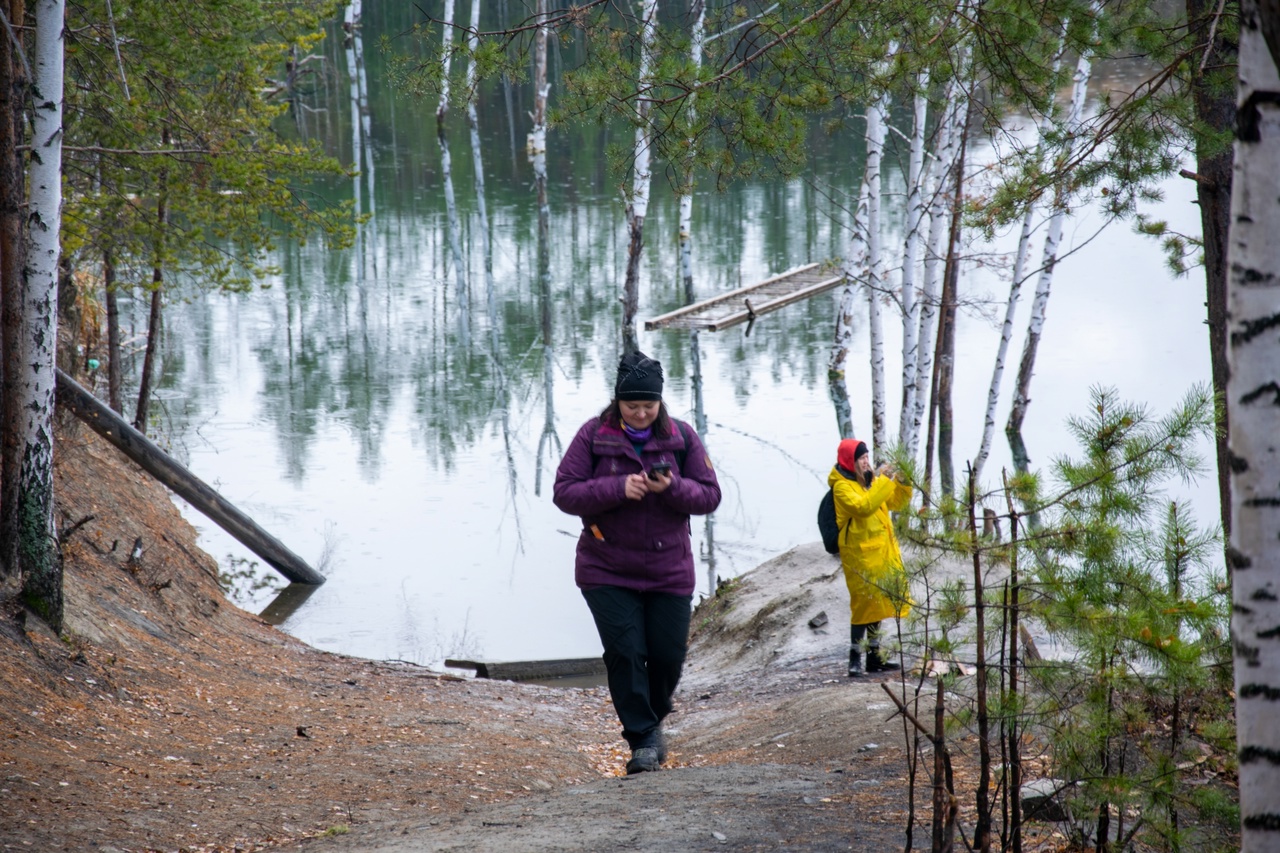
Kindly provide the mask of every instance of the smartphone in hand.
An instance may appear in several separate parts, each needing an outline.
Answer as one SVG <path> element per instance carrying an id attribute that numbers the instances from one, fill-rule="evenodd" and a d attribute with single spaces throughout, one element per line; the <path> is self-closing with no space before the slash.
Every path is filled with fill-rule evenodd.
<path id="1" fill-rule="evenodd" d="M 655 481 L 659 480 L 659 475 L 670 476 L 671 464 L 664 462 L 660 462 L 653 465 L 648 474 L 649 479 Z"/>

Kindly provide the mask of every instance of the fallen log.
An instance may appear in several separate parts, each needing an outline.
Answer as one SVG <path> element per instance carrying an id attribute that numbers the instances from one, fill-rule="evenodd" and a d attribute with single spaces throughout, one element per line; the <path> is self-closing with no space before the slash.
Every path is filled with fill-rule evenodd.
<path id="1" fill-rule="evenodd" d="M 167 454 L 63 371 L 57 370 L 56 400 L 169 489 L 178 494 L 286 578 L 296 584 L 321 585 L 325 578 L 215 491 Z"/>
<path id="2" fill-rule="evenodd" d="M 444 662 L 446 667 L 469 669 L 474 669 L 478 678 L 514 681 L 524 681 L 574 677 L 599 676 L 605 674 L 605 666 L 601 657 L 589 658 L 502 662 L 461 660 L 448 659 Z"/>

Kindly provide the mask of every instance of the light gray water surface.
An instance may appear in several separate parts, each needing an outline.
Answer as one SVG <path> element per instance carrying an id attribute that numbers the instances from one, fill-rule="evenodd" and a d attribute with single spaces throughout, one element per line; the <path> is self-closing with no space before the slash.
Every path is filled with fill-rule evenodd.
<path id="1" fill-rule="evenodd" d="M 398 658 L 439 666 L 447 656 L 499 660 L 592 656 L 600 652 L 594 627 L 572 579 L 577 520 L 560 513 L 549 500 L 555 465 L 577 428 L 608 403 L 619 344 L 619 295 L 627 258 L 623 204 L 602 160 L 606 131 L 552 131 L 547 289 L 537 275 L 537 209 L 523 148 L 529 93 L 508 113 L 500 87 L 485 88 L 480 105 L 492 261 L 491 300 L 464 116 L 452 114 L 449 140 L 462 226 L 465 289 L 461 295 L 452 257 L 433 107 L 388 90 L 383 55 L 366 47 L 377 33 L 403 25 L 394 3 L 365 3 L 365 96 L 355 105 L 369 117 L 367 138 L 353 133 L 347 94 L 349 52 L 330 39 L 330 80 L 319 93 L 328 112 L 309 114 L 302 127 L 345 161 L 360 160 L 364 174 L 332 191 L 371 215 L 355 248 L 336 253 L 317 245 L 282 247 L 270 286 L 248 295 L 198 295 L 168 304 L 163 392 L 168 417 L 159 429 L 192 469 L 330 578 L 283 623 L 283 629 L 316 647 L 374 658 Z M 706 441 L 723 485 L 724 502 L 712 518 L 693 520 L 699 594 L 797 544 L 817 540 L 815 514 L 839 437 L 825 379 L 838 290 L 722 333 L 700 335 Z M 1097 235 L 1099 213 L 1082 208 L 1068 222 L 1041 349 L 1024 432 L 1035 467 L 1071 448 L 1062 421 L 1089 406 L 1089 387 L 1105 384 L 1161 413 L 1209 375 L 1202 274 L 1172 278 L 1157 243 L 1120 222 Z M 720 193 L 700 189 L 695 201 L 695 284 L 700 295 L 714 294 L 844 250 L 842 199 L 861 174 L 847 139 L 816 143 L 814 165 L 803 181 L 745 183 Z M 1011 250 L 1017 234 L 1004 234 L 991 246 L 972 246 L 961 286 L 975 306 L 960 315 L 954 394 L 956 469 L 977 453 L 1002 307 L 1009 263 L 986 252 Z M 676 202 L 658 172 L 647 227 L 640 314 L 652 317 L 683 303 L 675 246 Z M 641 347 L 666 365 L 666 400 L 676 417 L 696 420 L 688 332 L 640 332 Z M 859 437 L 871 433 L 866 318 L 859 317 L 848 383 Z M 1011 464 L 1002 429 L 1035 281 L 1025 285 L 987 481 Z M 1163 201 L 1145 208 L 1185 233 L 1199 233 L 1191 181 L 1166 181 Z M 227 567 L 257 557 L 188 508 L 204 547 Z M 1210 475 L 1184 491 L 1203 524 L 1216 521 L 1216 486 Z M 897 423 L 900 330 L 887 318 L 890 423 Z M 900 246 L 902 178 L 888 177 L 886 247 Z M 245 607 L 262 609 L 273 593 L 241 591 Z M 977 143 L 975 161 L 993 157 L 989 143 Z"/>

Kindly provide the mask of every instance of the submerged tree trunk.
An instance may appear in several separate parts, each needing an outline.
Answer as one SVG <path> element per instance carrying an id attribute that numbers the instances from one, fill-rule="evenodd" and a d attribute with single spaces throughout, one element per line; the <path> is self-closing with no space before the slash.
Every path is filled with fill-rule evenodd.
<path id="1" fill-rule="evenodd" d="M 467 98 L 466 119 L 470 134 L 475 187 L 485 276 L 486 301 L 490 318 L 496 317 L 496 299 L 490 231 L 485 194 L 484 171 L 476 105 L 478 73 L 475 55 L 478 48 L 481 0 L 472 0 L 471 21 L 468 39 L 470 58 L 467 73 Z M 497 324 L 490 319 L 490 335 L 496 341 L 498 333 Z"/>
<path id="2" fill-rule="evenodd" d="M 53 421 L 56 386 L 57 324 L 62 191 L 61 184 L 65 0 L 38 0 L 35 10 L 36 22 L 32 97 L 34 102 L 30 178 L 30 204 L 26 219 L 29 237 L 24 286 L 23 334 L 18 346 L 23 350 L 26 370 L 18 381 L 23 387 L 23 447 L 17 494 L 18 556 L 23 573 L 23 599 L 54 631 L 61 632 L 63 613 L 62 567 L 53 516 Z"/>
<path id="3" fill-rule="evenodd" d="M 449 77 L 451 61 L 454 4 L 452 0 L 445 0 L 442 24 L 443 35 L 442 60 L 443 69 L 441 94 L 436 113 L 438 142 L 441 153 L 441 170 L 449 228 L 449 235 L 455 274 L 459 335 L 465 345 L 470 342 L 470 310 L 466 268 L 461 245 L 461 227 L 452 178 L 450 149 L 446 133 L 446 120 L 449 96 Z"/>
<path id="4" fill-rule="evenodd" d="M 640 264 L 643 245 L 643 231 L 648 206 L 651 178 L 651 162 L 649 116 L 646 88 L 649 84 L 653 60 L 652 54 L 657 22 L 658 0 L 644 0 L 642 12 L 635 137 L 633 160 L 633 180 L 631 194 L 627 204 L 628 254 L 623 296 L 622 347 L 624 352 L 638 351 L 636 319 L 638 313 Z"/>
<path id="5" fill-rule="evenodd" d="M 849 227 L 849 237 L 843 269 L 844 278 L 836 321 L 833 344 L 828 367 L 829 392 L 836 412 L 838 431 L 841 438 L 855 438 L 851 408 L 847 388 L 847 362 L 853 336 L 853 323 L 860 284 L 864 288 L 870 277 L 869 226 L 869 212 L 871 193 L 870 173 L 871 163 L 868 155 L 855 206 L 854 215 Z M 870 133 L 871 113 L 875 110 L 868 110 L 868 133 Z"/>
<path id="6" fill-rule="evenodd" d="M 1234 649 L 1239 785 L 1242 825 L 1241 848 L 1246 853 L 1275 850 L 1280 840 L 1280 750 L 1280 653 L 1275 628 L 1280 622 L 1280 549 L 1276 542 L 1277 509 L 1280 505 L 1280 455 L 1275 446 L 1280 429 L 1280 293 L 1280 157 L 1280 110 L 1275 106 L 1280 79 L 1273 56 L 1280 44 L 1269 51 L 1257 0 L 1243 0 L 1241 11 L 1237 140 L 1235 145 L 1229 253 L 1228 315 L 1231 319 L 1226 404 L 1229 409 L 1232 513 L 1228 552 L 1233 584 L 1232 640 Z"/>
<path id="7" fill-rule="evenodd" d="M 1234 40 L 1235 28 L 1222 21 L 1212 27 L 1219 4 L 1200 0 L 1187 0 L 1186 7 L 1189 28 L 1195 33 L 1213 34 L 1213 41 L 1204 53 L 1199 73 L 1191 76 L 1190 85 L 1197 122 L 1205 128 L 1195 135 L 1197 197 L 1202 227 L 1212 384 L 1216 394 L 1224 395 L 1227 383 L 1227 253 L 1232 182 L 1233 151 L 1229 140 L 1210 135 L 1235 130 L 1235 90 L 1222 71 L 1235 65 L 1238 46 Z M 1215 444 L 1222 525 L 1226 541 L 1231 533 L 1231 505 L 1228 408 L 1220 403 L 1215 410 L 1218 418 Z M 1205 68 L 1217 69 L 1206 74 Z"/>

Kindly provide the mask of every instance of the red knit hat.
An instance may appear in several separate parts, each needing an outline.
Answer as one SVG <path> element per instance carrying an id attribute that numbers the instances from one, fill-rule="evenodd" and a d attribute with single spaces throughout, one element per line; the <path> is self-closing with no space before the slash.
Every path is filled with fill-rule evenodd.
<path id="1" fill-rule="evenodd" d="M 837 459 L 837 464 L 851 472 L 855 471 L 858 458 L 869 452 L 865 442 L 855 439 L 844 439 L 838 444 Z"/>

